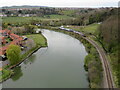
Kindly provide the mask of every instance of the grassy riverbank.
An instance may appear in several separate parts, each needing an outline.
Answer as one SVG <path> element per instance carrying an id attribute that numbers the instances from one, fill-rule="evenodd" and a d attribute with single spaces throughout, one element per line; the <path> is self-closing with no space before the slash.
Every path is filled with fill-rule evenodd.
<path id="1" fill-rule="evenodd" d="M 43 47 L 47 47 L 47 39 L 41 34 L 29 34 L 31 35 L 26 35 L 28 38 L 33 40 L 35 44 L 35 47 L 32 48 L 27 52 L 21 56 L 21 59 L 27 58 L 25 57 L 32 55 L 30 54 L 35 52 L 33 51 L 37 51 L 39 48 Z"/>
<path id="2" fill-rule="evenodd" d="M 31 55 L 40 48 L 43 47 L 47 47 L 47 41 L 45 37 L 41 34 L 29 34 L 31 35 L 26 35 L 28 38 L 33 40 L 35 44 L 35 47 L 32 48 L 28 51 L 24 53 L 26 54 L 21 55 L 21 59 L 19 63 L 15 65 L 11 66 L 10 65 L 6 66 L 4 66 L 2 70 L 0 72 L 1 73 L 0 78 L 0 82 L 4 81 L 11 77 L 13 74 L 14 76 L 14 71 L 11 69 L 9 69 L 15 67 L 21 63 L 28 57 Z"/>
<path id="3" fill-rule="evenodd" d="M 29 35 L 26 35 L 27 37 L 33 40 L 35 41 L 33 42 L 35 42 L 37 47 L 42 46 L 43 47 L 47 46 L 47 41 L 45 37 L 41 34 L 33 34 Z"/>
<path id="4" fill-rule="evenodd" d="M 0 72 L 1 76 L 0 74 L 0 82 L 4 81 L 11 77 L 13 75 L 13 71 L 8 69 L 3 68 L 2 72 L 1 70 Z"/>

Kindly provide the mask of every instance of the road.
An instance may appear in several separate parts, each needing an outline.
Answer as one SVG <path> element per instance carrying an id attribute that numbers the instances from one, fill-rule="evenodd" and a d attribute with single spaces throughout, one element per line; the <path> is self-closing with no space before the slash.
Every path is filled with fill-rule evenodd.
<path id="1" fill-rule="evenodd" d="M 96 42 L 92 40 L 87 37 L 82 37 L 85 39 L 93 45 L 97 50 L 99 54 L 102 64 L 104 72 L 103 71 L 104 77 L 104 85 L 105 83 L 104 88 L 109 88 L 109 90 L 113 90 L 114 87 L 115 89 L 115 87 L 112 75 L 109 63 L 107 59 L 107 57 L 105 51 L 104 52 L 103 48 L 100 47 Z"/>

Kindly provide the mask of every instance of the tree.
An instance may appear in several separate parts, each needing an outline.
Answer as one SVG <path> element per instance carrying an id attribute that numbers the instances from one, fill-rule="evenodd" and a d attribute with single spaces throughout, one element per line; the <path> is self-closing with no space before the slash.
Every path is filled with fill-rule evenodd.
<path id="1" fill-rule="evenodd" d="M 119 16 L 115 15 L 110 17 L 102 23 L 99 28 L 99 35 L 100 39 L 104 42 L 104 45 L 107 49 L 107 51 L 111 52 L 112 48 L 117 45 L 118 45 L 119 41 L 120 41 L 119 36 L 120 32 L 117 30 L 119 30 L 118 27 L 119 23 L 118 25 L 118 17 Z"/>
<path id="2" fill-rule="evenodd" d="M 34 25 L 24 25 L 24 27 L 26 31 L 26 33 L 31 33 L 29 34 L 35 33 L 35 30 L 34 29 L 38 28 Z"/>
<path id="3" fill-rule="evenodd" d="M 15 34 L 21 35 L 26 33 L 26 31 L 24 27 L 12 27 L 12 30 L 11 31 Z"/>
<path id="4" fill-rule="evenodd" d="M 17 64 L 20 60 L 20 56 L 21 50 L 19 46 L 15 45 L 10 45 L 6 52 L 8 60 L 9 60 L 11 65 L 13 65 Z"/>
<path id="5" fill-rule="evenodd" d="M 2 23 L 2 28 L 5 29 L 8 27 L 8 23 Z"/>

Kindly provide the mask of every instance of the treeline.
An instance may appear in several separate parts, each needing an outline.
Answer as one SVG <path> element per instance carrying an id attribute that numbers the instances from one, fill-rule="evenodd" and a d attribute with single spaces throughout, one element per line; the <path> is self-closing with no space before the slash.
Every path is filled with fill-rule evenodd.
<path id="1" fill-rule="evenodd" d="M 102 66 L 101 61 L 99 58 L 99 55 L 95 48 L 89 43 L 88 43 L 84 41 L 84 44 L 86 47 L 87 52 L 88 50 L 88 54 L 85 58 L 85 62 L 84 66 L 86 70 L 87 72 L 88 70 L 88 79 L 90 83 L 90 85 L 89 83 L 90 88 L 103 88 L 102 84 L 103 82 L 103 70 Z"/>
<path id="2" fill-rule="evenodd" d="M 58 10 L 54 8 L 47 8 L 46 6 L 46 8 L 32 9 L 23 9 L 17 10 L 16 8 L 16 10 L 2 9 L 2 13 L 8 16 L 8 17 L 11 16 L 17 16 L 21 15 L 22 17 L 22 15 L 31 14 L 37 16 L 41 16 L 54 14 L 58 14 Z"/>
<path id="3" fill-rule="evenodd" d="M 89 9 L 83 10 L 85 9 L 81 10 L 82 9 L 78 10 L 80 9 L 74 10 L 66 10 L 62 9 L 50 8 L 39 8 L 41 9 L 23 10 L 13 11 L 9 11 L 3 10 L 8 16 L 12 14 L 17 14 L 17 15 L 21 13 L 22 14 L 29 14 L 27 13 L 36 14 L 38 16 L 42 16 L 46 15 L 46 18 L 50 18 L 49 14 L 50 15 L 55 15 L 53 14 L 60 15 L 65 15 L 69 16 L 70 15 L 74 17 L 72 18 L 60 19 L 56 19 L 42 20 L 42 19 L 40 20 L 34 19 L 34 16 L 30 23 L 37 24 L 39 24 L 43 26 L 53 26 L 68 25 L 74 25 L 83 26 L 88 25 L 94 23 L 102 22 L 112 15 L 116 15 L 118 11 L 118 10 L 119 9 L 115 8 L 110 9 L 112 8 L 98 9 Z M 25 23 L 15 23 L 16 26 L 20 26 L 21 25 Z M 4 26 L 4 18 L 3 20 L 3 28 Z M 8 25 L 10 24 L 12 23 L 8 23 Z"/>
<path id="4" fill-rule="evenodd" d="M 108 53 L 109 53 L 111 59 L 110 62 L 112 66 L 114 79 L 117 86 L 118 87 L 120 87 L 120 59 L 119 57 L 120 53 L 119 49 L 120 51 L 120 41 L 119 34 L 120 36 L 119 22 L 119 18 L 120 18 L 119 14 L 117 15 L 115 15 L 110 17 L 100 25 L 99 32 L 99 36 L 98 36 L 105 48 L 107 52 Z"/>
<path id="5" fill-rule="evenodd" d="M 109 17 L 106 21 L 102 22 L 104 23 L 100 25 L 99 31 L 99 35 L 100 39 L 106 44 L 104 46 L 106 47 L 108 52 L 112 52 L 112 47 L 116 46 L 119 42 L 120 40 L 119 36 L 120 32 L 118 32 L 119 28 L 118 30 L 118 16 L 117 15 Z"/>
<path id="6" fill-rule="evenodd" d="M 118 8 L 108 9 L 110 8 L 106 9 L 98 10 L 94 9 L 96 10 L 92 10 L 88 11 L 87 9 L 88 12 L 87 13 L 85 12 L 81 14 L 76 15 L 75 18 L 62 19 L 56 20 L 42 20 L 40 21 L 34 20 L 34 23 L 38 23 L 44 26 L 47 26 L 45 25 L 50 26 L 54 26 L 67 25 L 71 25 L 84 26 L 94 23 L 102 22 L 112 15 L 117 15 L 118 13 Z M 82 10 L 78 11 L 76 11 L 72 14 L 76 14 L 77 12 L 81 12 Z"/>

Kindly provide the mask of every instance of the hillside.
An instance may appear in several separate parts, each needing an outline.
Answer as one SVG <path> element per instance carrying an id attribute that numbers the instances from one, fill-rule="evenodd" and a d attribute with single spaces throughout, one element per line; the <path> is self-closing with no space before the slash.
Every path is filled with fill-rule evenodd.
<path id="1" fill-rule="evenodd" d="M 120 53 L 119 55 L 120 45 L 120 39 L 119 37 L 120 33 L 120 29 L 118 27 L 119 23 L 118 25 L 118 18 L 120 18 L 120 16 L 115 15 L 110 17 L 105 21 L 104 20 L 103 24 L 100 25 L 99 32 L 99 37 L 101 41 L 106 49 L 107 52 L 110 57 L 110 63 L 112 67 L 113 74 L 115 83 L 116 83 L 117 87 L 120 87 L 120 59 L 119 57 Z"/>

